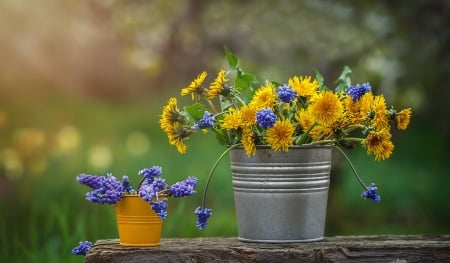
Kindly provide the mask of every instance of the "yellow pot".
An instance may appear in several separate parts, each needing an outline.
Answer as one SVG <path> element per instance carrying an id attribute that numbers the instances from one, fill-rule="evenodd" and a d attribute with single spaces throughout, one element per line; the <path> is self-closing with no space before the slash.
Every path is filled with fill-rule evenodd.
<path id="1" fill-rule="evenodd" d="M 156 213 L 151 208 L 149 203 L 141 199 L 138 194 L 133 195 L 124 195 L 123 199 L 115 205 L 116 218 L 117 222 L 120 241 L 120 245 L 125 246 L 134 246 L 138 247 L 151 246 L 160 246 L 160 239 L 162 228 L 162 221 Z"/>

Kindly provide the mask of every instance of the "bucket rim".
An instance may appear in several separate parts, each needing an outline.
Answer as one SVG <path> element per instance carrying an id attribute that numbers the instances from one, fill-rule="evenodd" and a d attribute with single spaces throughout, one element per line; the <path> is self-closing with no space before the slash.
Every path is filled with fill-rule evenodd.
<path id="1" fill-rule="evenodd" d="M 292 150 L 299 149 L 306 149 L 319 148 L 323 149 L 332 148 L 333 145 L 331 144 L 304 144 L 300 145 L 293 145 L 288 147 L 288 150 L 294 149 Z M 271 146 L 269 145 L 255 145 L 256 149 L 271 149 Z M 245 148 L 241 145 L 239 146 L 237 146 L 233 149 L 231 150 L 238 149 L 243 149 Z M 227 147 L 231 147 L 229 144 Z"/>

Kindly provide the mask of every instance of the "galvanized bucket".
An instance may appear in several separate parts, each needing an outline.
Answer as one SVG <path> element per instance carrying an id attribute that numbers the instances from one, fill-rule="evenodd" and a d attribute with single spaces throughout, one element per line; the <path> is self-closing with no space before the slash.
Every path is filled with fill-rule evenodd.
<path id="1" fill-rule="evenodd" d="M 331 165 L 332 145 L 303 145 L 289 148 L 288 152 L 272 151 L 269 146 L 258 146 L 255 155 L 248 157 L 242 147 L 234 148 L 230 153 L 233 187 L 239 240 L 246 242 L 283 243 L 317 241 L 323 239 L 324 234 Z"/>

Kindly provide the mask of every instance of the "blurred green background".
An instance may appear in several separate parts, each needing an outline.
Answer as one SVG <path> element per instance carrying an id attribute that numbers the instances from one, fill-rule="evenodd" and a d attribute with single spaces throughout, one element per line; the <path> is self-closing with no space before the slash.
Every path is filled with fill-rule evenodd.
<path id="1" fill-rule="evenodd" d="M 83 262 L 83 257 L 70 255 L 70 251 L 79 241 L 117 238 L 113 207 L 90 204 L 83 199 L 87 189 L 77 184 L 75 178 L 79 173 L 127 175 L 137 184 L 137 170 L 159 164 L 170 183 L 194 174 L 200 178 L 200 193 L 212 163 L 223 150 L 212 136 L 195 137 L 188 141 L 188 154 L 180 155 L 168 143 L 158 124 L 159 115 L 169 96 L 174 96 L 203 69 L 212 74 L 225 65 L 223 47 L 227 46 L 241 58 L 242 67 L 258 76 L 283 81 L 294 75 L 312 74 L 317 68 L 325 77 L 331 87 L 345 64 L 353 69 L 353 83 L 370 82 L 376 94 L 384 93 L 389 105 L 399 108 L 412 107 L 414 112 L 409 130 L 394 134 L 395 149 L 391 159 L 377 163 L 360 148 L 348 153 L 366 182 L 376 182 L 383 200 L 378 204 L 360 198 L 361 189 L 341 156 L 335 153 L 328 209 L 326 235 L 402 234 L 450 234 L 449 182 L 450 112 L 448 77 L 450 73 L 450 3 L 444 0 L 400 1 L 210 1 L 188 0 L 184 1 L 52 0 L 30 1 L 0 0 L 0 256 L 4 262 Z M 201 193 L 189 199 L 171 200 L 168 218 L 164 224 L 163 237 L 237 236 L 229 164 L 227 160 L 220 165 L 209 191 L 207 205 L 215 210 L 205 231 L 196 230 L 194 210 L 201 202 Z"/>

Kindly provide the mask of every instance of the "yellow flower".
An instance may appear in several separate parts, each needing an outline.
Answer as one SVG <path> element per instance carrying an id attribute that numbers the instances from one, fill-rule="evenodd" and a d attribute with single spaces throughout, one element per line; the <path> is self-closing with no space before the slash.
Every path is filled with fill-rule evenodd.
<path id="1" fill-rule="evenodd" d="M 227 114 L 226 113 L 224 117 L 221 126 L 221 128 L 226 129 L 236 129 L 240 127 L 242 123 L 242 113 L 241 111 L 231 107 Z"/>
<path id="2" fill-rule="evenodd" d="M 224 85 L 228 79 L 225 78 L 225 72 L 224 70 L 220 70 L 216 78 L 211 84 L 208 89 L 207 94 L 208 99 L 213 99 L 218 96 L 221 95 L 222 91 L 223 91 Z"/>
<path id="3" fill-rule="evenodd" d="M 182 154 L 186 153 L 187 146 L 186 145 L 183 140 L 188 137 L 190 133 L 183 129 L 184 128 L 179 128 L 179 124 L 177 123 L 176 122 L 172 129 L 167 130 L 166 133 L 168 137 L 169 143 L 177 148 L 178 152 Z"/>
<path id="4" fill-rule="evenodd" d="M 253 106 L 258 110 L 264 108 L 272 108 L 275 104 L 276 99 L 277 99 L 276 95 L 274 91 L 275 86 L 271 83 L 267 83 L 255 92 L 255 94 L 252 99 L 252 101 L 248 104 L 252 106 Z"/>
<path id="5" fill-rule="evenodd" d="M 306 131 L 310 126 L 314 124 L 314 122 L 313 118 L 309 113 L 309 112 L 304 109 L 302 109 L 298 111 L 295 116 L 295 119 L 299 124 L 303 131 Z"/>
<path id="6" fill-rule="evenodd" d="M 292 87 L 292 90 L 296 91 L 298 96 L 304 96 L 302 97 L 313 95 L 317 90 L 319 85 L 318 81 L 314 79 L 315 80 L 311 81 L 311 76 L 307 76 L 303 77 L 294 76 L 288 80 L 288 84 Z"/>
<path id="7" fill-rule="evenodd" d="M 289 146 L 293 145 L 293 136 L 295 129 L 292 123 L 288 120 L 277 120 L 273 127 L 267 129 L 266 134 L 266 140 L 273 150 L 278 151 L 283 151 L 287 152 L 289 147 Z"/>
<path id="8" fill-rule="evenodd" d="M 327 126 L 331 126 L 335 122 L 342 118 L 343 114 L 343 106 L 338 97 L 338 96 L 331 91 L 324 91 L 316 95 L 311 99 L 312 103 L 309 108 L 314 119 L 316 121 L 320 124 Z"/>
<path id="9" fill-rule="evenodd" d="M 305 132 L 310 129 L 311 126 L 315 124 L 314 118 L 309 111 L 305 110 L 306 109 L 302 109 L 295 114 L 295 119 L 299 124 L 303 132 Z M 317 140 L 319 137 L 319 133 L 317 129 L 317 125 L 309 131 L 309 135 L 313 140 Z"/>
<path id="10" fill-rule="evenodd" d="M 249 156 L 254 155 L 256 152 L 256 147 L 254 141 L 254 137 L 253 139 L 254 134 L 253 130 L 249 127 L 245 127 L 242 131 L 242 137 L 241 142 L 248 157 Z"/>
<path id="11" fill-rule="evenodd" d="M 163 109 L 161 117 L 159 122 L 160 124 L 161 129 L 164 131 L 172 130 L 174 127 L 175 123 L 177 123 L 179 115 L 179 111 L 177 107 L 177 102 L 176 98 L 171 97 L 173 98 L 170 98 L 166 106 L 163 107 Z"/>
<path id="12" fill-rule="evenodd" d="M 383 160 L 389 158 L 393 151 L 395 145 L 391 141 L 391 134 L 388 129 L 382 129 L 378 131 L 371 131 L 365 139 L 360 143 L 367 148 L 367 154 L 369 155 L 373 153 L 375 156 L 375 160 Z"/>
<path id="13" fill-rule="evenodd" d="M 405 130 L 409 124 L 410 120 L 410 115 L 411 117 L 412 112 L 411 108 L 407 108 L 402 110 L 395 116 L 397 117 L 395 117 L 397 128 L 400 130 Z"/>
<path id="14" fill-rule="evenodd" d="M 372 125 L 377 129 L 380 130 L 385 128 L 389 128 L 389 120 L 386 114 L 387 109 L 386 108 L 386 104 L 385 99 L 383 95 L 379 95 L 374 97 L 374 99 L 372 103 L 372 110 L 374 113 L 374 117 L 372 121 Z"/>
<path id="15" fill-rule="evenodd" d="M 364 119 L 366 119 L 369 115 L 371 111 L 371 107 L 374 97 L 372 93 L 370 92 L 366 92 L 360 99 L 356 101 L 353 100 L 351 96 L 347 96 L 344 103 L 349 116 L 351 122 L 358 124 L 363 124 Z"/>
<path id="16" fill-rule="evenodd" d="M 198 75 L 197 78 L 192 81 L 191 82 L 188 87 L 186 87 L 181 90 L 181 95 L 184 96 L 190 94 L 192 94 L 192 98 L 193 97 L 195 93 L 200 94 L 204 93 L 203 92 L 203 90 L 202 85 L 207 75 L 208 74 L 204 71 Z"/>
<path id="17" fill-rule="evenodd" d="M 246 106 L 242 106 L 240 110 L 241 112 L 241 122 L 243 126 L 250 126 L 256 124 L 256 115 L 257 109 L 254 107 L 250 105 L 244 105 Z"/>

